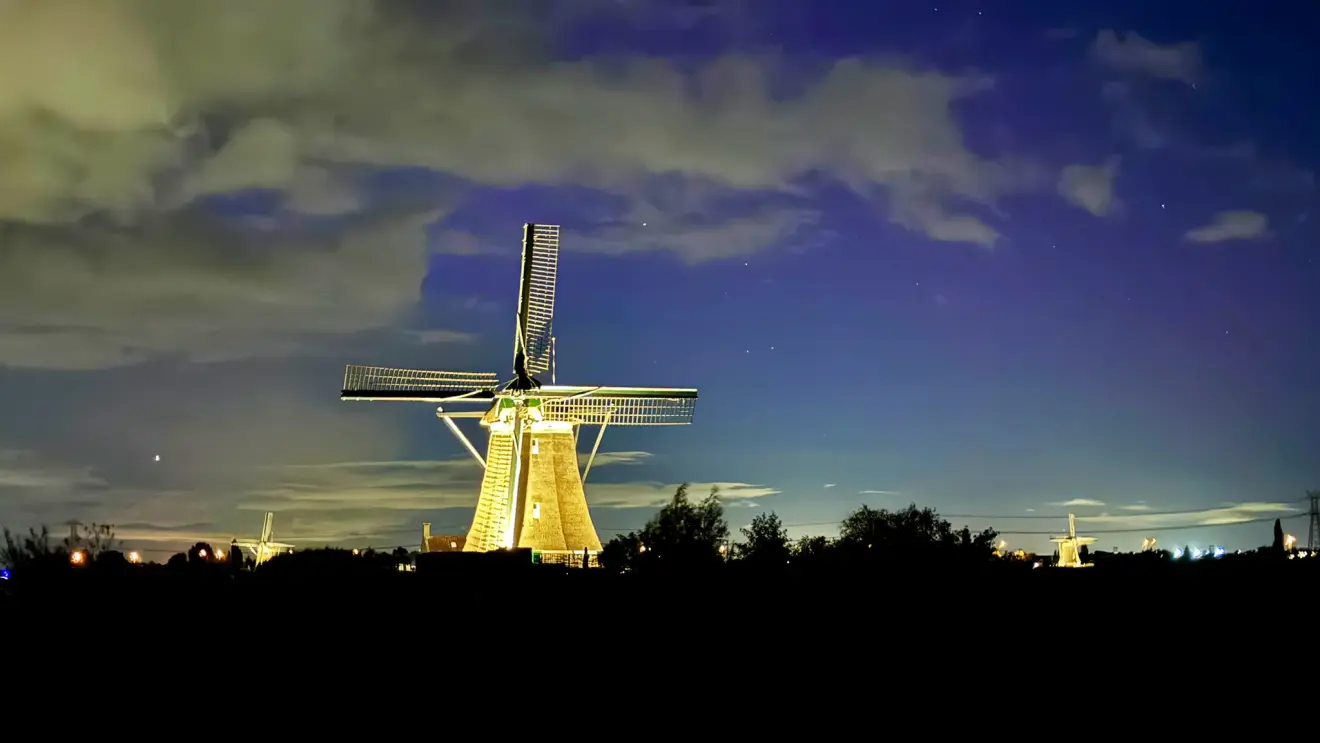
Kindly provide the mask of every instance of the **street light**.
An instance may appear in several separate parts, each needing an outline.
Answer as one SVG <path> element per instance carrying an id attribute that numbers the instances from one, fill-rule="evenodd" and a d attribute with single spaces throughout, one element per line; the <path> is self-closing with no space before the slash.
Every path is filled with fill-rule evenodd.
<path id="1" fill-rule="evenodd" d="M 141 557 L 138 551 L 130 551 L 128 554 L 128 562 L 133 564 L 137 564 L 141 562 Z"/>
<path id="2" fill-rule="evenodd" d="M 74 565 L 83 565 L 86 561 L 86 556 L 84 552 L 80 550 L 76 550 L 70 554 L 70 562 Z"/>

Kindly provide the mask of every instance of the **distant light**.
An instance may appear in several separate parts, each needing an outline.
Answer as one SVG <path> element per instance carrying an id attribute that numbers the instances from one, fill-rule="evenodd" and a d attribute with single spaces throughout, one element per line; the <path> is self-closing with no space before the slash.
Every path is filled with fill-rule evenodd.
<path id="1" fill-rule="evenodd" d="M 203 549 L 199 550 L 198 555 L 200 558 L 205 559 L 208 557 L 208 553 L 206 549 Z"/>
<path id="2" fill-rule="evenodd" d="M 70 562 L 75 565 L 80 565 L 85 563 L 86 557 L 85 553 L 79 549 L 70 554 Z"/>
<path id="3" fill-rule="evenodd" d="M 154 461 L 158 462 L 161 461 L 161 458 L 159 454 L 158 454 L 154 456 Z"/>
<path id="4" fill-rule="evenodd" d="M 138 551 L 130 551 L 127 557 L 129 562 L 135 564 L 141 562 L 141 557 Z"/>
<path id="5" fill-rule="evenodd" d="M 1173 559 L 1181 559 L 1184 555 L 1184 550 L 1181 548 L 1175 548 L 1173 552 Z"/>
<path id="6" fill-rule="evenodd" d="M 354 555 L 359 555 L 360 553 L 359 549 L 355 548 L 351 550 L 353 556 Z"/>
<path id="7" fill-rule="evenodd" d="M 10 569 L 6 568 L 2 568 L 0 571 L 0 580 L 9 580 L 11 577 Z"/>
<path id="8" fill-rule="evenodd" d="M 1204 553 L 1198 548 L 1193 547 L 1191 554 L 1191 559 L 1196 560 L 1203 556 Z"/>
<path id="9" fill-rule="evenodd" d="M 217 552 L 215 556 L 217 560 L 223 561 L 227 558 L 227 554 L 222 551 L 221 552 Z"/>
<path id="10" fill-rule="evenodd" d="M 1226 549 L 1221 546 L 1216 546 L 1213 550 L 1213 556 L 1216 558 L 1220 558 L 1226 554 Z"/>

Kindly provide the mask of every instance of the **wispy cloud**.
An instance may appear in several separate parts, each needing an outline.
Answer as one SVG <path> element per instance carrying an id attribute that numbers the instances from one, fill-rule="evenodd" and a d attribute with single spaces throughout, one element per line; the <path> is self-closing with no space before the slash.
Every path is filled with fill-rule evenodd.
<path id="1" fill-rule="evenodd" d="M 1275 515 L 1281 516 L 1300 511 L 1297 506 L 1278 502 L 1244 502 L 1205 509 L 1201 511 L 1185 512 L 1115 514 L 1104 514 L 1092 516 L 1079 516 L 1078 521 L 1089 528 L 1124 529 L 1146 529 L 1157 531 L 1163 528 L 1180 528 L 1194 526 L 1211 526 L 1228 525 L 1265 518 Z"/>
<path id="2" fill-rule="evenodd" d="M 1121 510 L 1133 511 L 1147 511 L 1152 510 L 1151 507 L 1143 502 L 1139 502 L 1131 504 L 1119 506 Z"/>
<path id="3" fill-rule="evenodd" d="M 598 483 L 588 486 L 587 498 L 591 506 L 599 508 L 645 508 L 662 506 L 670 501 L 678 485 L 655 482 L 635 482 L 631 483 Z M 735 507 L 745 501 L 778 494 L 778 489 L 760 485 L 736 482 L 718 482 L 714 483 L 689 483 L 689 493 L 696 498 L 703 497 L 714 486 L 719 488 L 719 496 L 724 506 Z"/>
<path id="4" fill-rule="evenodd" d="M 1251 240 L 1268 236 L 1268 217 L 1262 213 L 1244 210 L 1220 211 L 1210 224 L 1190 230 L 1184 236 L 1189 242 L 1204 243 L 1213 243 L 1237 240 Z"/>
<path id="5" fill-rule="evenodd" d="M 475 341 L 476 336 L 470 333 L 442 329 L 408 330 L 409 335 L 420 345 L 429 345 L 449 343 L 462 343 Z"/>
<path id="6" fill-rule="evenodd" d="M 822 486 L 827 489 L 836 487 L 836 483 L 827 483 Z"/>
<path id="7" fill-rule="evenodd" d="M 1193 42 L 1174 43 L 1162 45 L 1147 39 L 1132 31 L 1128 31 L 1120 35 L 1109 28 L 1098 32 L 1091 48 L 1092 57 L 1100 63 L 1117 71 L 1160 79 L 1183 82 L 1190 85 L 1196 83 L 1202 76 L 1202 53 L 1199 45 Z"/>
<path id="8" fill-rule="evenodd" d="M 1065 501 L 1052 503 L 1050 505 L 1058 507 L 1104 507 L 1106 503 L 1098 500 L 1086 498 L 1076 498 Z"/>
<path id="9" fill-rule="evenodd" d="M 601 452 L 597 454 L 593 463 L 593 467 L 612 465 L 635 465 L 645 463 L 653 457 L 651 453 L 643 451 L 622 451 L 620 452 Z"/>
<path id="10" fill-rule="evenodd" d="M 252 490 L 240 501 L 239 508 L 249 510 L 278 510 L 282 509 L 319 510 L 373 509 L 386 510 L 433 510 L 475 506 L 482 474 L 480 467 L 467 457 L 439 460 L 368 461 L 289 465 L 270 469 L 278 471 L 280 476 L 273 484 Z M 647 451 L 599 452 L 592 467 L 640 463 L 651 456 Z M 612 485 L 588 485 L 588 501 L 596 505 L 593 493 Z"/>
<path id="11" fill-rule="evenodd" d="M 0 491 L 9 491 L 14 495 L 48 495 L 53 491 L 67 493 L 81 489 L 104 487 L 107 483 L 89 468 L 68 466 L 46 460 L 29 451 L 17 450 L 0 450 Z"/>
<path id="12" fill-rule="evenodd" d="M 863 490 L 858 493 L 864 495 L 882 495 L 897 496 L 903 494 L 899 491 L 885 490 Z"/>

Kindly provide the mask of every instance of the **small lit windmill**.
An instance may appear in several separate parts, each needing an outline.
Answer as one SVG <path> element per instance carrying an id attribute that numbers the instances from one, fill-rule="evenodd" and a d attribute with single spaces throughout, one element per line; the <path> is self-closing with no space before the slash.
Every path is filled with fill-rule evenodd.
<path id="1" fill-rule="evenodd" d="M 1080 537 L 1076 536 L 1075 517 L 1071 512 L 1068 516 L 1068 536 L 1051 537 L 1051 541 L 1058 544 L 1059 557 L 1055 567 L 1086 567 L 1090 565 L 1082 562 L 1080 554 L 1080 547 L 1094 543 L 1097 539 L 1093 537 Z"/>
<path id="2" fill-rule="evenodd" d="M 234 540 L 233 544 L 241 548 L 245 548 L 251 552 L 257 566 L 276 555 L 293 550 L 293 545 L 273 541 L 273 512 L 266 512 L 264 518 L 260 540 Z"/>

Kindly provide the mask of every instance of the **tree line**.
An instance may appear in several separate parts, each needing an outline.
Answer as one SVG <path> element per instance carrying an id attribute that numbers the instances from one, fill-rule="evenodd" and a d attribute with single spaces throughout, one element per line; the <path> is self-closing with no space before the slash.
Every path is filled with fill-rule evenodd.
<path id="1" fill-rule="evenodd" d="M 679 486 L 671 499 L 638 530 L 618 535 L 604 545 L 598 557 L 603 568 L 616 573 L 687 572 L 713 568 L 728 562 L 743 568 L 769 571 L 834 564 L 900 563 L 930 566 L 988 564 L 997 559 L 997 531 L 988 528 L 975 534 L 967 526 L 957 529 L 931 508 L 918 508 L 915 504 L 893 511 L 862 505 L 841 522 L 838 537 L 832 541 L 818 535 L 791 540 L 779 517 L 773 511 L 757 515 L 748 526 L 739 530 L 741 538 L 732 542 L 717 486 L 698 502 L 690 497 L 688 484 Z"/>

